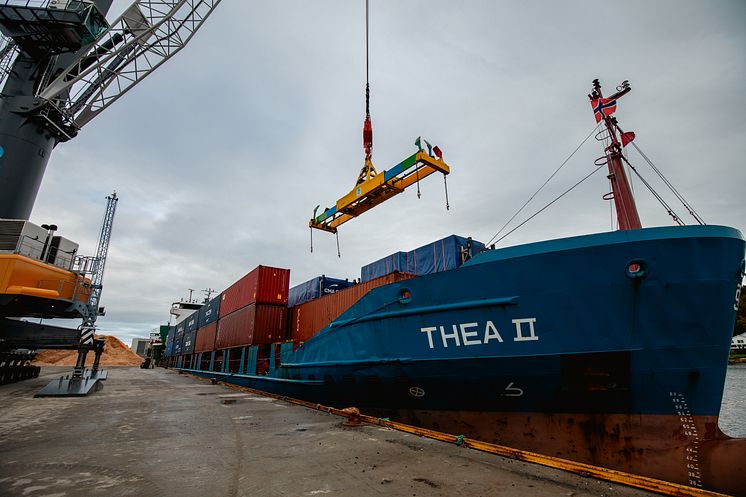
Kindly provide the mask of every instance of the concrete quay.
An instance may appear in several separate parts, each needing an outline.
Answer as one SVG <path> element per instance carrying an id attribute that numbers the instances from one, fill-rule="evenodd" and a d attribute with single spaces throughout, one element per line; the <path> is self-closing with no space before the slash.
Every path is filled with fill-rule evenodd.
<path id="1" fill-rule="evenodd" d="M 270 398 L 244 393 L 165 369 L 143 370 L 131 367 L 111 368 L 103 389 L 86 398 L 32 398 L 35 392 L 70 368 L 43 368 L 39 378 L 0 387 L 0 496 L 48 497 L 107 496 L 189 497 L 372 496 L 497 496 L 640 497 L 654 494 L 569 473 L 488 454 L 376 426 L 345 427 L 342 418 Z"/>

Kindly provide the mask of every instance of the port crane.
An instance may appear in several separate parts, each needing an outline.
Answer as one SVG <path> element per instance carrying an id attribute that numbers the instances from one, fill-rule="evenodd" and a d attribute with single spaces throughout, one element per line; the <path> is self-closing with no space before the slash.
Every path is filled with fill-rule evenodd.
<path id="1" fill-rule="evenodd" d="M 37 226 L 28 221 L 51 153 L 57 145 L 75 138 L 82 128 L 184 47 L 222 0 L 136 0 L 111 24 L 105 19 L 113 0 L 0 0 L 0 178 L 0 273 L 6 275 L 0 286 L 0 379 L 12 381 L 29 376 L 27 355 L 18 351 L 42 348 L 78 348 L 78 364 L 64 389 L 60 379 L 58 394 L 83 394 L 92 389 L 81 384 L 96 384 L 97 374 L 84 371 L 85 354 L 92 349 L 99 358 L 101 350 L 93 337 L 103 281 L 103 272 L 117 200 L 116 194 L 109 197 L 96 256 L 85 258 L 78 255 L 78 245 L 54 234 L 53 225 Z M 28 318 L 75 318 L 83 321 L 76 329 L 29 322 Z"/>

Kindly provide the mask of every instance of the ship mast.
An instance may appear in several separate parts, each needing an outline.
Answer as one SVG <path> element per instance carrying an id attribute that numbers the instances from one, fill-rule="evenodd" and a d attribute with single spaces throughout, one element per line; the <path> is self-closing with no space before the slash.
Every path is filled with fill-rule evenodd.
<path id="1" fill-rule="evenodd" d="M 617 92 L 608 98 L 603 97 L 600 82 L 596 78 L 593 82 L 593 91 L 589 96 L 597 115 L 602 115 L 604 124 L 608 132 L 610 144 L 605 150 L 605 158 L 609 173 L 607 177 L 610 181 L 620 230 L 640 229 L 642 226 L 628 179 L 622 161 L 622 146 L 616 134 L 616 119 L 610 116 L 611 112 L 604 112 L 604 106 L 616 106 L 615 100 L 627 93 L 632 89 L 626 81 L 619 87 Z"/>

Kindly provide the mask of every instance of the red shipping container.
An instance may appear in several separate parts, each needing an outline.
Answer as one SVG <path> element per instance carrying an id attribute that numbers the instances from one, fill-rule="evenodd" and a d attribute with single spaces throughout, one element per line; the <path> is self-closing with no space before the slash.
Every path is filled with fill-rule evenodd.
<path id="1" fill-rule="evenodd" d="M 223 292 L 220 307 L 219 318 L 226 316 L 252 303 L 287 305 L 290 276 L 290 270 L 265 266 L 260 265 L 233 284 Z"/>
<path id="2" fill-rule="evenodd" d="M 295 341 L 303 341 L 307 340 L 336 319 L 371 290 L 377 287 L 412 278 L 416 276 L 404 273 L 390 273 L 390 274 L 362 283 L 351 286 L 335 293 L 326 295 L 292 308 L 289 325 L 290 331 L 290 338 Z"/>
<path id="3" fill-rule="evenodd" d="M 215 350 L 215 345 L 217 330 L 217 322 L 215 322 L 198 329 L 195 343 L 194 352 L 196 353 L 207 352 Z"/>
<path id="4" fill-rule="evenodd" d="M 222 318 L 218 322 L 218 328 L 216 342 L 216 349 L 222 349 L 257 344 L 267 344 L 286 340 L 287 319 L 288 307 L 254 303 L 247 306 L 233 313 Z"/>

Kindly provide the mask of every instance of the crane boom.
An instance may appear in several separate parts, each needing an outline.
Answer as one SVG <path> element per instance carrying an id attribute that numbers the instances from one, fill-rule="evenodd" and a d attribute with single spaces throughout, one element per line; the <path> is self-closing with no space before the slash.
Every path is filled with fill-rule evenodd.
<path id="1" fill-rule="evenodd" d="M 91 291 L 88 306 L 97 313 L 103 286 L 103 277 L 113 226 L 113 222 L 116 210 L 118 199 L 116 192 L 106 197 L 107 203 L 105 213 L 102 224 L 95 258 L 94 271 L 91 281 Z"/>
<path id="2" fill-rule="evenodd" d="M 102 37 L 39 92 L 39 97 L 51 103 L 75 129 L 79 129 L 95 117 L 184 47 L 222 0 L 137 0 L 114 22 Z"/>

